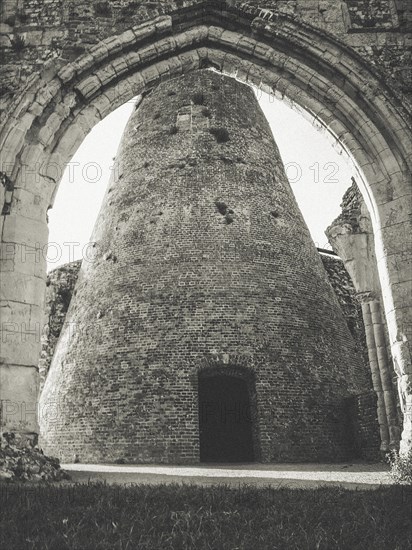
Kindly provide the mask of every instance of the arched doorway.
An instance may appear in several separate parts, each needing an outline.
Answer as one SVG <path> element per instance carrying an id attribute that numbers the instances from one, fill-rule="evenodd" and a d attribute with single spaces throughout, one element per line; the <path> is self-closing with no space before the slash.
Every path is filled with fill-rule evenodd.
<path id="1" fill-rule="evenodd" d="M 217 374 L 210 376 L 199 376 L 198 394 L 199 398 L 199 420 L 200 458 L 201 462 L 251 462 L 255 460 L 253 445 L 253 421 L 252 408 L 249 389 L 246 380 L 235 376 Z"/>

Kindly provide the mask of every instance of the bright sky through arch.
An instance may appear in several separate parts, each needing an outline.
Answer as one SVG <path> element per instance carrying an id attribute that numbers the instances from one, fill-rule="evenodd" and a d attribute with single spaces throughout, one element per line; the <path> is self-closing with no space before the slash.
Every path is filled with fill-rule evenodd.
<path id="1" fill-rule="evenodd" d="M 351 183 L 351 177 L 355 175 L 355 170 L 342 155 L 337 152 L 325 135 L 319 132 L 299 113 L 293 110 L 284 102 L 257 90 L 259 102 L 270 124 L 281 154 L 293 191 L 317 247 L 327 247 L 324 230 L 339 213 L 342 196 Z M 53 208 L 49 212 L 49 245 L 47 256 L 49 270 L 76 259 L 80 259 L 90 240 L 90 236 L 99 211 L 123 131 L 134 106 L 134 100 L 125 104 L 109 115 L 95 127 L 85 139 L 65 170 Z"/>

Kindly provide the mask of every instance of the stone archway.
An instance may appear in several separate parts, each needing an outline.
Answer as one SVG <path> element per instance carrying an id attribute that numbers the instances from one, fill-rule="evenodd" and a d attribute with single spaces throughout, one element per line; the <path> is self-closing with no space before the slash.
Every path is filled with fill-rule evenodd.
<path id="1" fill-rule="evenodd" d="M 2 153 L 2 348 L 2 429 L 32 433 L 37 431 L 36 411 L 37 363 L 40 345 L 45 277 L 45 259 L 42 250 L 47 244 L 47 210 L 52 204 L 64 167 L 93 126 L 122 103 L 146 91 L 160 81 L 200 67 L 212 67 L 289 100 L 305 112 L 342 144 L 358 164 L 361 189 L 371 215 L 375 239 L 375 251 L 392 351 L 404 400 L 405 417 L 402 447 L 405 451 L 412 446 L 412 371 L 409 344 L 412 327 L 410 311 L 411 201 L 412 142 L 405 105 L 399 95 L 355 50 L 326 32 L 286 14 L 235 2 L 188 3 L 187 9 L 179 9 L 172 3 L 165 15 L 145 14 L 139 24 L 108 36 L 92 46 L 82 44 L 85 52 L 71 62 L 51 61 L 40 76 L 34 75 L 11 101 L 0 134 Z"/>

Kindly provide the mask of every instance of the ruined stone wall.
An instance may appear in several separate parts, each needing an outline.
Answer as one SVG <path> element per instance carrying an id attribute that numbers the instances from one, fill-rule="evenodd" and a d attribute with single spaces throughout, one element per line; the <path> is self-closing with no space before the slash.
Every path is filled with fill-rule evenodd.
<path id="1" fill-rule="evenodd" d="M 358 303 L 361 304 L 369 362 L 371 369 L 374 388 L 378 398 L 378 412 L 382 443 L 381 447 L 382 453 L 398 449 L 403 417 L 397 384 L 397 378 L 391 354 L 387 325 L 385 317 L 382 313 L 382 293 L 378 275 L 375 253 L 374 240 L 370 215 L 354 178 L 352 184 L 346 192 L 341 203 L 342 212 L 326 231 L 329 241 L 334 249 L 343 259 L 344 264 L 351 276 L 356 293 Z"/>
<path id="2" fill-rule="evenodd" d="M 361 304 L 357 296 L 356 290 L 342 260 L 337 257 L 321 254 L 321 258 L 331 284 L 335 292 L 349 329 L 355 342 L 356 346 L 371 380 L 370 364 Z M 353 424 L 355 448 L 359 457 L 365 460 L 372 461 L 380 460 L 382 456 L 380 452 L 381 441 L 379 434 L 379 426 L 377 410 L 377 395 L 373 390 L 371 381 L 371 389 L 363 393 L 349 398 L 347 402 L 349 416 Z M 346 200 L 351 203 L 353 208 L 345 209 L 342 215 L 356 224 L 358 205 L 356 198 L 356 191 L 351 187 L 346 194 Z"/>
<path id="3" fill-rule="evenodd" d="M 227 372 L 236 369 L 252 374 L 257 411 L 254 427 L 260 450 L 256 458 L 265 461 L 344 460 L 354 455 L 353 439 L 346 413 L 346 398 L 370 389 L 368 376 L 288 183 L 270 128 L 250 88 L 211 71 L 198 71 L 159 85 L 145 97 L 127 125 L 117 160 L 116 179 L 111 181 L 91 239 L 97 243 L 95 261 L 83 264 L 67 319 L 80 327 L 78 333 L 63 329 L 41 399 L 41 409 L 56 403 L 60 411 L 55 417 L 41 419 L 44 450 L 70 461 L 76 453 L 81 461 L 194 462 L 199 460 L 197 380 L 200 371 L 213 367 Z"/>
<path id="4" fill-rule="evenodd" d="M 230 13 L 234 21 L 243 17 L 236 11 L 240 8 L 255 17 L 262 16 L 270 19 L 270 9 L 273 13 L 305 22 L 324 32 L 331 33 L 359 53 L 403 98 L 411 100 L 412 85 L 411 62 L 411 52 L 408 46 L 406 32 L 411 19 L 411 9 L 407 2 L 390 0 L 288 0 L 237 2 L 233 0 L 207 2 L 190 0 L 153 2 L 122 0 L 91 1 L 79 0 L 5 0 L 2 6 L 1 43 L 4 58 L 0 73 L 3 98 L 1 105 L 5 110 L 16 93 L 38 72 L 43 71 L 48 64 L 56 62 L 62 66 L 69 60 L 73 60 L 99 41 L 159 15 L 186 10 L 191 18 L 196 10 L 200 13 L 209 5 Z"/>
<path id="5" fill-rule="evenodd" d="M 358 351 L 363 358 L 364 365 L 369 371 L 369 364 L 365 334 L 365 330 L 363 322 L 361 305 L 356 296 L 356 292 L 353 283 L 340 258 L 321 253 L 320 256 L 328 276 L 329 281 L 331 284 L 335 293 L 349 329 L 356 343 Z"/>
<path id="6" fill-rule="evenodd" d="M 72 296 L 77 279 L 81 264 L 80 260 L 59 267 L 48 273 L 46 283 L 45 318 L 45 325 L 42 337 L 42 348 L 39 363 L 40 387 L 41 392 L 48 373 L 58 339 L 65 321 L 66 315 Z"/>

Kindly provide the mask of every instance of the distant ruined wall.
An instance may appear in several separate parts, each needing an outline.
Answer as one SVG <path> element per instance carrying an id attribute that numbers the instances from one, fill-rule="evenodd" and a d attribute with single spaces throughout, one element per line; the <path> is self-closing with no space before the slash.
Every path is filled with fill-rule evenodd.
<path id="1" fill-rule="evenodd" d="M 352 184 L 346 192 L 341 203 L 342 212 L 325 231 L 333 250 L 343 259 L 344 264 L 351 277 L 356 293 L 357 301 L 361 304 L 368 354 L 374 389 L 377 395 L 378 414 L 381 433 L 381 448 L 382 452 L 398 449 L 403 417 L 402 389 L 391 354 L 386 320 L 383 314 L 382 295 L 377 269 L 374 240 L 370 216 L 354 178 Z"/>
<path id="2" fill-rule="evenodd" d="M 81 259 L 59 267 L 49 272 L 47 276 L 46 285 L 45 316 L 45 325 L 42 337 L 42 348 L 39 363 L 40 387 L 40 393 L 47 375 L 59 336 L 65 321 L 66 315 L 73 293 L 81 265 Z"/>
<path id="3" fill-rule="evenodd" d="M 356 292 L 351 279 L 341 259 L 333 256 L 321 253 L 320 256 L 330 281 L 338 300 L 349 329 L 363 358 L 365 364 L 369 370 L 369 365 L 365 335 L 365 331 L 362 316 L 362 311 L 360 303 L 356 296 Z"/>

